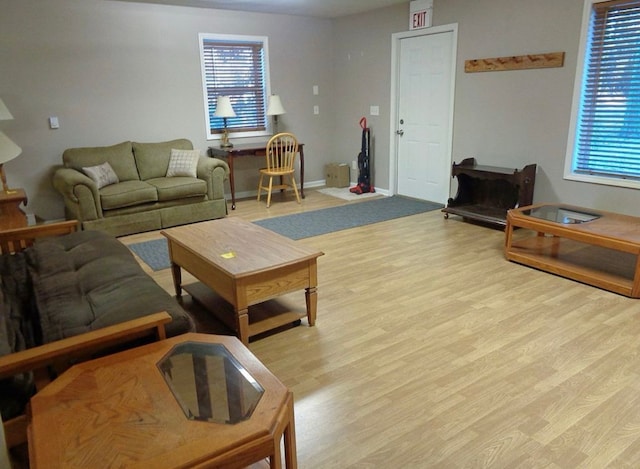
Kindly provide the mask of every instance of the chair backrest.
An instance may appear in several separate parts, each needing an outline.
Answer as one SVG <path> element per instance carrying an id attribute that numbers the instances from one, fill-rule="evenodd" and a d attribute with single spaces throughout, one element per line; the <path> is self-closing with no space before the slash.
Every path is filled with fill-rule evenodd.
<path id="1" fill-rule="evenodd" d="M 295 159 L 298 149 L 298 142 L 295 136 L 290 133 L 280 133 L 273 136 L 267 143 L 266 151 L 267 169 L 272 170 L 276 169 L 280 170 L 293 171 Z"/>

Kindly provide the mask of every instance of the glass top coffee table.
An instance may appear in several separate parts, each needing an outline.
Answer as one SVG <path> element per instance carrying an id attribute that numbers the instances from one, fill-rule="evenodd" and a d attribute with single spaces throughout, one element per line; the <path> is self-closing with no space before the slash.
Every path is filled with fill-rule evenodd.
<path id="1" fill-rule="evenodd" d="M 156 469 L 182 467 L 244 467 L 269 458 L 272 467 L 281 467 L 281 441 L 284 440 L 284 460 L 287 468 L 296 468 L 295 430 L 292 393 L 235 337 L 190 333 L 73 366 L 32 398 L 29 434 L 30 464 L 32 468 L 92 467 L 147 467 Z"/>
<path id="2" fill-rule="evenodd" d="M 507 214 L 507 223 L 505 233 L 505 257 L 509 260 L 634 298 L 640 298 L 640 218 L 614 213 L 563 204 L 538 204 L 509 210 Z M 516 228 L 523 229 L 515 233 Z"/>

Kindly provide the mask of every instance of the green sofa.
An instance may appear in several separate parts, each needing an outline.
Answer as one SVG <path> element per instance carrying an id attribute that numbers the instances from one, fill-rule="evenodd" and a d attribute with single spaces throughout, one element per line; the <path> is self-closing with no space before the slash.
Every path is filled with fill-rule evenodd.
<path id="1" fill-rule="evenodd" d="M 160 229 L 178 225 L 224 217 L 228 213 L 223 185 L 229 174 L 228 165 L 222 160 L 199 155 L 196 177 L 184 176 L 166 177 L 173 150 L 193 150 L 193 144 L 185 138 L 165 142 L 153 143 L 124 142 L 111 146 L 67 149 L 63 154 L 63 166 L 55 171 L 52 185 L 63 195 L 66 218 L 79 220 L 83 229 L 101 230 L 117 236 Z M 87 173 L 86 169 L 103 165 L 106 161 L 115 174 L 117 182 L 100 187 Z"/>

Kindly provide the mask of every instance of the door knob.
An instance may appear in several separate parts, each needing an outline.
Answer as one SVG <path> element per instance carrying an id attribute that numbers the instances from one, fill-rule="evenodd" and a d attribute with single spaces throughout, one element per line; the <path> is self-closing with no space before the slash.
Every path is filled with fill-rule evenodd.
<path id="1" fill-rule="evenodd" d="M 397 130 L 396 133 L 397 135 L 402 136 L 403 136 L 404 132 L 401 128 L 400 130 Z"/>

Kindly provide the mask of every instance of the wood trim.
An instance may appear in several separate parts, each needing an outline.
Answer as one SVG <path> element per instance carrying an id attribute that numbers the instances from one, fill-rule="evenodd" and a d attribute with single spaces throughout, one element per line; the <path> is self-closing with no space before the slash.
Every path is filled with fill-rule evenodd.
<path id="1" fill-rule="evenodd" d="M 564 52 L 555 52 L 551 53 L 522 55 L 492 58 L 474 59 L 465 61 L 465 73 L 493 71 L 522 70 L 525 69 L 548 68 L 562 67 L 564 64 Z"/>
<path id="2" fill-rule="evenodd" d="M 70 220 L 68 221 L 49 223 L 43 223 L 31 226 L 0 231 L 0 254 L 19 252 L 32 245 L 35 239 L 43 237 L 58 236 L 77 231 L 78 227 L 78 220 Z"/>

